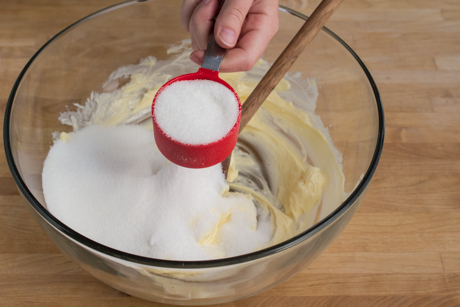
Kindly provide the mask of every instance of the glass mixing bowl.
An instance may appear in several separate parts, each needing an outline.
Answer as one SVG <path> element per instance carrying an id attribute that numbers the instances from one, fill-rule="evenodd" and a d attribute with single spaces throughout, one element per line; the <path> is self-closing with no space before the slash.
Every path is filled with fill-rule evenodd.
<path id="1" fill-rule="evenodd" d="M 101 281 L 119 290 L 144 299 L 175 304 L 209 304 L 231 301 L 255 294 L 280 284 L 311 263 L 338 237 L 357 210 L 364 197 L 368 185 L 376 169 L 383 145 L 384 129 L 383 111 L 377 88 L 370 74 L 360 59 L 342 40 L 325 27 L 295 63 L 290 71 L 317 78 L 319 86 L 319 94 L 316 111 L 329 131 L 334 144 L 342 154 L 345 189 L 350 196 L 332 212 L 312 227 L 287 241 L 252 253 L 230 258 L 207 261 L 172 261 L 142 257 L 122 252 L 102 245 L 73 231 L 47 211 L 42 189 L 41 174 L 44 160 L 52 143 L 52 132 L 57 131 L 71 131 L 70 127 L 63 126 L 58 120 L 59 114 L 75 103 L 83 103 L 93 90 L 98 90 L 112 71 L 123 65 L 138 63 L 140 59 L 151 55 L 161 60 L 169 58 L 166 51 L 171 45 L 190 36 L 179 25 L 180 0 L 142 1 L 124 2 L 95 13 L 66 28 L 47 43 L 32 57 L 19 76 L 13 88 L 7 105 L 4 123 L 4 144 L 9 167 L 30 211 L 52 241 L 85 270 Z M 308 17 L 281 6 L 279 11 L 280 29 L 265 51 L 264 59 L 272 63 Z"/>

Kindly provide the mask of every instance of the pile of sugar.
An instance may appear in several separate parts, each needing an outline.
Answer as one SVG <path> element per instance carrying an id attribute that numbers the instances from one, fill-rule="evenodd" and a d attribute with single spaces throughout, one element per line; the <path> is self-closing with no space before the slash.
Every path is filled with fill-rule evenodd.
<path id="1" fill-rule="evenodd" d="M 181 81 L 173 83 L 165 88 L 157 97 L 155 103 L 154 114 L 156 121 L 161 129 L 169 136 L 173 139 L 185 144 L 190 144 L 194 145 L 211 143 L 217 141 L 227 135 L 234 126 L 237 121 L 239 112 L 239 108 L 237 100 L 233 92 L 223 85 L 217 82 L 206 80 L 195 80 L 191 81 Z"/>
<path id="2" fill-rule="evenodd" d="M 273 225 L 270 218 L 257 210 L 250 196 L 238 193 L 228 193 L 228 187 L 219 165 L 203 169 L 189 169 L 178 166 L 167 161 L 156 148 L 152 132 L 138 126 L 118 126 L 110 127 L 94 125 L 73 133 L 67 138 L 56 140 L 45 161 L 42 178 L 44 194 L 48 210 L 57 218 L 74 230 L 91 239 L 107 246 L 130 253 L 155 258 L 179 260 L 201 260 L 233 256 L 248 253 L 267 246 L 273 233 Z"/>

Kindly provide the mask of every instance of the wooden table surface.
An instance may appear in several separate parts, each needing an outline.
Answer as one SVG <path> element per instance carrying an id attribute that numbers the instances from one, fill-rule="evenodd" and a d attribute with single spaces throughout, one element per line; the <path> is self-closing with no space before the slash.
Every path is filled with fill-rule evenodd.
<path id="1" fill-rule="evenodd" d="M 327 25 L 347 42 L 363 60 L 376 80 L 384 105 L 386 120 L 386 139 L 381 161 L 366 197 L 354 219 L 342 234 L 316 262 L 282 285 L 256 296 L 221 306 L 451 306 L 460 305 L 460 0 L 345 0 Z M 75 265 L 54 246 L 34 221 L 20 198 L 10 173 L 2 149 L 0 157 L 0 306 L 161 306 L 126 295 L 99 282 Z M 118 2 L 118 0 L 0 0 L 0 105 L 3 112 L 14 81 L 29 58 L 51 37 L 70 23 L 96 10 Z M 299 0 L 283 1 L 308 15 L 319 1 L 310 0 L 304 8 Z"/>

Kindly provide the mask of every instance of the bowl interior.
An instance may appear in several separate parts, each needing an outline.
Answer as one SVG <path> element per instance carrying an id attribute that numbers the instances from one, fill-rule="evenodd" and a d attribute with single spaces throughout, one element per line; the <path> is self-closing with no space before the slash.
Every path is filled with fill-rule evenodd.
<path id="1" fill-rule="evenodd" d="M 181 1 L 151 1 L 141 2 L 133 1 L 116 6 L 101 13 L 96 13 L 68 28 L 54 38 L 37 53 L 20 76 L 11 95 L 6 115 L 5 141 L 10 165 L 20 188 L 24 191 L 33 207 L 43 209 L 42 217 L 50 223 L 65 228 L 46 211 L 41 179 L 43 163 L 53 142 L 52 134 L 56 131 L 70 132 L 73 128 L 60 124 L 59 114 L 78 104 L 83 104 L 93 91 L 102 91 L 102 86 L 112 72 L 122 65 L 137 64 L 142 57 L 153 56 L 160 60 L 168 59 L 167 49 L 190 36 L 180 26 L 178 10 Z M 363 192 L 375 169 L 383 140 L 383 115 L 377 91 L 369 74 L 356 55 L 331 32 L 323 30 L 307 48 L 291 69 L 291 73 L 300 73 L 303 77 L 315 77 L 319 86 L 319 95 L 315 112 L 321 118 L 335 146 L 341 153 L 346 192 L 357 195 Z M 302 18 L 282 9 L 280 13 L 280 29 L 269 45 L 264 55 L 265 60 L 273 63 L 304 22 Z M 335 218 L 330 212 L 321 212 L 321 218 Z M 66 229 L 67 235 L 79 238 L 71 229 Z M 301 100 L 293 104 L 302 104 Z M 309 235 L 307 230 L 302 235 Z"/>

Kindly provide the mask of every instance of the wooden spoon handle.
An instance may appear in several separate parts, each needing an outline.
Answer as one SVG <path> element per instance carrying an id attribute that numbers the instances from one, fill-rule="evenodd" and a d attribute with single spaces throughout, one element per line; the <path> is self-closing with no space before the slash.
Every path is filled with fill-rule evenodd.
<path id="1" fill-rule="evenodd" d="M 343 0 L 323 0 L 307 20 L 295 36 L 274 63 L 250 95 L 242 106 L 242 113 L 239 131 L 240 133 L 268 96 L 292 66 L 295 61 L 324 25 Z"/>

